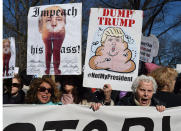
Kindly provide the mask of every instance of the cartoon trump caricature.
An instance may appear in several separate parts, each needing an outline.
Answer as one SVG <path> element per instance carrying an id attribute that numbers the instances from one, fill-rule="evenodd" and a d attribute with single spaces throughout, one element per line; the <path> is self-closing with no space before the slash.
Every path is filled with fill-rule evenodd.
<path id="1" fill-rule="evenodd" d="M 6 76 L 10 75 L 8 74 L 9 70 L 9 63 L 11 56 L 11 55 L 10 40 L 8 39 L 4 39 L 3 42 L 3 75 L 4 77 L 6 71 Z"/>
<path id="2" fill-rule="evenodd" d="M 53 61 L 54 71 L 56 75 L 59 74 L 61 74 L 61 70 L 59 70 L 60 62 L 60 52 L 65 36 L 65 28 L 66 18 L 64 14 L 63 16 L 61 12 L 64 10 L 58 6 L 52 6 L 47 8 L 43 11 L 45 12 L 44 15 L 41 16 L 39 20 L 39 31 L 42 35 L 42 39 L 44 43 L 45 47 L 45 62 L 46 68 L 45 73 L 48 74 L 50 73 L 50 69 L 51 57 L 53 53 Z M 52 15 L 53 14 L 55 15 Z"/>
<path id="3" fill-rule="evenodd" d="M 106 70 L 123 73 L 129 73 L 135 70 L 136 67 L 134 61 L 131 60 L 132 56 L 132 53 L 130 49 L 128 49 L 128 44 L 125 40 L 124 42 L 124 34 L 121 28 L 115 27 L 109 27 L 104 30 L 101 40 L 101 46 L 99 46 L 96 50 L 95 56 L 92 56 L 89 61 L 89 66 L 94 70 Z"/>

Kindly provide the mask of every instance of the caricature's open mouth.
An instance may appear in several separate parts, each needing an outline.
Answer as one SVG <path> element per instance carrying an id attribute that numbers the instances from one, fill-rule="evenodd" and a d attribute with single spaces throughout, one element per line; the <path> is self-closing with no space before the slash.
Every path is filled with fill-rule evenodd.
<path id="1" fill-rule="evenodd" d="M 116 49 L 115 46 L 112 46 L 112 47 L 108 54 L 110 56 L 115 56 L 119 53 L 115 51 L 117 50 Z"/>
<path id="2" fill-rule="evenodd" d="M 112 47 L 112 52 L 116 51 L 115 50 L 115 46 Z"/>
<path id="3" fill-rule="evenodd" d="M 109 52 L 108 55 L 111 56 L 115 56 L 119 53 L 118 52 L 114 52 L 114 53 Z"/>

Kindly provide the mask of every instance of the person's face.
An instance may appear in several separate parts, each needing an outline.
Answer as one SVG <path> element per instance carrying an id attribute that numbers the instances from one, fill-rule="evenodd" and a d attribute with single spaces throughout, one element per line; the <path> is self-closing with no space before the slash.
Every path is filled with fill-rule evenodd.
<path id="1" fill-rule="evenodd" d="M 73 85 L 68 85 L 68 84 L 64 86 L 65 91 L 68 93 L 72 93 L 72 91 L 74 87 Z"/>
<path id="2" fill-rule="evenodd" d="M 7 54 L 8 53 L 10 52 L 10 43 L 9 42 L 5 42 L 4 44 L 3 42 L 3 53 Z"/>
<path id="3" fill-rule="evenodd" d="M 37 93 L 37 97 L 39 101 L 43 104 L 45 104 L 49 102 L 51 98 L 51 95 L 53 94 L 51 94 L 53 91 L 50 84 L 49 84 L 45 82 L 43 82 L 38 89 Z"/>
<path id="4" fill-rule="evenodd" d="M 53 16 L 49 17 L 51 16 L 43 17 L 43 28 L 45 28 L 50 32 L 58 32 L 64 28 L 65 26 L 65 17 L 60 15 L 61 16 L 58 16 L 54 15 L 56 16 Z"/>
<path id="5" fill-rule="evenodd" d="M 105 41 L 105 46 L 115 46 L 122 43 L 122 38 L 121 37 L 107 36 L 106 40 Z"/>
<path id="6" fill-rule="evenodd" d="M 152 97 L 154 92 L 153 88 L 153 84 L 150 80 L 150 82 L 140 81 L 140 84 L 138 88 L 137 86 L 136 94 L 136 98 L 138 102 L 139 102 L 141 106 L 148 106 L 151 102 Z"/>
<path id="7" fill-rule="evenodd" d="M 122 43 L 122 38 L 121 37 L 117 37 L 107 36 L 107 37 L 104 44 L 105 48 L 109 53 L 110 56 L 114 56 L 118 54 L 120 51 L 124 51 L 126 47 L 126 43 Z"/>
<path id="8" fill-rule="evenodd" d="M 14 79 L 13 77 L 12 82 L 11 94 L 15 94 L 19 91 L 20 85 L 19 81 L 15 78 Z"/>

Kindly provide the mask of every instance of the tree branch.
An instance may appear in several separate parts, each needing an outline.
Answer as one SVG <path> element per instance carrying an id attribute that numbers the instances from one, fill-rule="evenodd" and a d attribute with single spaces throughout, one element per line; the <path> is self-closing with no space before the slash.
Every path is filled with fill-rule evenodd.
<path id="1" fill-rule="evenodd" d="M 154 8 L 162 6 L 163 2 L 158 4 L 157 5 L 146 8 L 146 6 L 144 7 L 143 5 L 144 8 L 141 9 L 144 10 L 144 11 L 147 10 L 149 10 Z M 167 0 L 167 2 L 176 2 L 181 0 Z M 147 0 L 149 1 L 151 0 Z"/>
<path id="2" fill-rule="evenodd" d="M 33 0 L 31 4 L 31 7 L 36 5 L 40 2 L 41 4 L 42 0 Z"/>
<path id="3" fill-rule="evenodd" d="M 116 7 L 111 5 L 111 4 L 106 3 L 104 0 L 100 0 L 102 3 L 108 7 L 112 8 L 116 8 Z"/>
<path id="4" fill-rule="evenodd" d="M 22 4 L 24 8 L 25 10 L 26 8 L 26 14 L 28 15 L 29 6 L 28 5 L 29 1 L 26 1 L 26 3 L 22 0 L 19 1 L 22 3 Z"/>
<path id="5" fill-rule="evenodd" d="M 12 12 L 10 7 L 8 7 L 4 2 L 3 4 L 9 11 L 13 18 L 14 17 L 15 19 L 15 16 Z"/>
<path id="6" fill-rule="evenodd" d="M 157 34 L 157 38 L 158 38 L 165 33 L 179 25 L 181 25 L 181 21 L 180 21 L 176 23 L 165 30 L 158 35 Z"/>
<path id="7" fill-rule="evenodd" d="M 11 24 L 6 22 L 4 16 L 3 18 L 3 22 L 4 26 L 5 26 L 9 29 L 14 31 L 19 34 L 19 35 L 24 37 L 24 34 L 20 32 L 20 31 L 16 29 L 14 25 Z"/>
<path id="8" fill-rule="evenodd" d="M 163 8 L 164 6 L 169 0 L 164 0 L 162 3 L 161 7 L 155 12 L 155 14 L 150 17 L 144 26 L 142 30 L 142 32 L 146 32 L 145 31 L 152 22 L 160 12 Z"/>
<path id="9" fill-rule="evenodd" d="M 25 10 L 26 9 L 27 9 L 26 5 L 23 0 L 20 0 L 20 1 L 22 4 Z"/>
<path id="10" fill-rule="evenodd" d="M 131 8 L 134 8 L 134 4 L 133 0 L 128 0 L 128 1 L 130 4 Z"/>
<path id="11" fill-rule="evenodd" d="M 142 10 L 145 10 L 148 5 L 149 5 L 152 0 L 145 0 L 144 4 L 143 5 Z"/>

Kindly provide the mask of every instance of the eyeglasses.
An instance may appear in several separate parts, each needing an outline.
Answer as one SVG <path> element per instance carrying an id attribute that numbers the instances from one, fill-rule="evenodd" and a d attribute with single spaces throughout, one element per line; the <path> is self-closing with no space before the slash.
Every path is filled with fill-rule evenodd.
<path id="1" fill-rule="evenodd" d="M 21 85 L 18 83 L 12 83 L 12 87 L 17 87 L 18 89 Z"/>
<path id="2" fill-rule="evenodd" d="M 38 91 L 41 92 L 45 92 L 47 89 L 48 93 L 52 93 L 53 90 L 51 88 L 47 88 L 42 86 L 38 88 Z"/>

